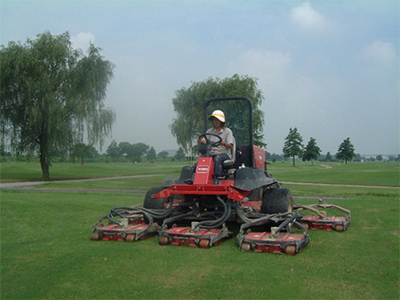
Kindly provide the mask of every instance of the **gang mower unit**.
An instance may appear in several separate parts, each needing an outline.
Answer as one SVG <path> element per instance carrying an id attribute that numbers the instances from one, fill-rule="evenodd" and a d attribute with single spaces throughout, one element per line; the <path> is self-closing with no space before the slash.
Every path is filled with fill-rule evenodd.
<path id="1" fill-rule="evenodd" d="M 300 205 L 296 203 L 294 204 L 294 208 L 300 213 L 304 211 L 309 211 L 315 214 L 310 215 L 299 215 L 299 221 L 305 226 L 309 229 L 333 230 L 338 231 L 345 231 L 350 224 L 351 218 L 351 212 L 348 210 L 339 206 L 329 204 L 321 199 L 320 198 L 319 203 L 311 205 Z M 331 216 L 327 216 L 327 210 L 331 211 L 335 210 L 341 213 L 340 215 Z"/>
<path id="2" fill-rule="evenodd" d="M 221 138 L 210 133 L 201 134 L 200 138 L 206 140 L 205 155 L 201 156 L 193 167 L 183 167 L 179 178 L 163 180 L 165 185 L 151 188 L 147 192 L 142 206 L 112 208 L 108 214 L 100 218 L 92 230 L 92 240 L 136 241 L 145 239 L 154 235 L 158 235 L 160 245 L 185 245 L 203 248 L 207 248 L 218 245 L 233 234 L 228 228 L 229 223 L 236 222 L 240 224 L 237 240 L 240 249 L 247 251 L 279 253 L 294 255 L 300 252 L 310 241 L 308 229 L 335 229 L 343 232 L 348 226 L 351 218 L 339 219 L 328 219 L 319 210 L 321 203 L 316 206 L 301 206 L 293 202 L 290 190 L 283 188 L 277 180 L 268 173 L 264 150 L 253 144 L 253 117 L 252 102 L 246 97 L 230 97 L 208 99 L 204 106 L 204 133 L 207 129 L 207 119 L 209 107 L 218 105 L 226 110 L 239 109 L 248 120 L 239 122 L 241 128 L 235 128 L 234 122 L 228 123 L 236 138 L 232 148 L 232 158 L 223 163 L 223 173 L 218 177 L 214 175 L 214 159 L 208 155 L 211 148 L 221 143 Z M 300 211 L 308 210 L 316 213 L 315 219 L 325 223 L 324 227 L 315 221 L 306 215 L 301 215 L 293 209 Z M 329 208 L 328 204 L 323 204 L 325 208 Z"/>

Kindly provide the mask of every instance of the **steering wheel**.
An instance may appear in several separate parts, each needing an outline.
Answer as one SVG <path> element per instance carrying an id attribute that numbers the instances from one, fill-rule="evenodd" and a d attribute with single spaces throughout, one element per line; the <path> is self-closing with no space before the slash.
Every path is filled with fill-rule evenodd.
<path id="1" fill-rule="evenodd" d="M 222 139 L 219 135 L 211 133 L 204 133 L 200 135 L 199 138 L 200 139 L 204 138 L 206 141 L 208 146 L 209 144 L 212 147 L 218 147 L 222 141 Z M 213 142 L 206 136 L 213 136 L 218 138 L 218 140 L 217 142 Z"/>

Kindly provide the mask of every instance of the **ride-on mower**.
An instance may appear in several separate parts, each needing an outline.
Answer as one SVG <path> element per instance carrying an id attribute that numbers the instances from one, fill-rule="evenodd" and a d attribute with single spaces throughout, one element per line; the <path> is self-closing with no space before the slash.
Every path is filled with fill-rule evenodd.
<path id="1" fill-rule="evenodd" d="M 219 244 L 233 235 L 228 228 L 228 222 L 236 222 L 240 224 L 237 240 L 239 247 L 244 251 L 279 253 L 294 255 L 300 252 L 310 240 L 308 233 L 309 226 L 302 224 L 300 215 L 293 211 L 293 201 L 290 190 L 283 187 L 267 170 L 265 151 L 253 144 L 253 114 L 252 103 L 247 97 L 229 97 L 227 98 L 213 98 L 206 101 L 204 107 L 204 133 L 199 137 L 206 141 L 205 154 L 199 157 L 195 165 L 183 167 L 179 178 L 163 180 L 165 185 L 151 188 L 147 193 L 142 206 L 112 208 L 108 214 L 100 218 L 92 230 L 92 240 L 106 240 L 137 241 L 158 234 L 160 245 L 184 245 L 208 248 Z M 211 107 L 217 105 L 227 111 L 232 110 L 243 112 L 243 119 L 230 122 L 227 126 L 231 128 L 236 139 L 232 148 L 232 159 L 223 162 L 223 173 L 218 177 L 214 175 L 214 160 L 209 154 L 210 149 L 220 143 L 221 139 L 217 135 L 217 143 L 210 133 L 206 133 L 208 112 Z"/>

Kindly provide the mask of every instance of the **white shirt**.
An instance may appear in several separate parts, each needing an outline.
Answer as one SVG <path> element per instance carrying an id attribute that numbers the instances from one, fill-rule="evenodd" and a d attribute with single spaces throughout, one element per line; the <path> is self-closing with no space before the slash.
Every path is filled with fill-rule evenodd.
<path id="1" fill-rule="evenodd" d="M 233 144 L 234 143 L 234 139 L 232 131 L 228 128 L 227 127 L 221 128 L 220 132 L 216 132 L 218 131 L 213 127 L 209 129 L 208 128 L 207 133 L 210 133 L 215 134 L 221 137 L 222 141 Z M 217 146 L 219 147 L 212 147 L 210 154 L 213 155 L 225 153 L 226 154 L 232 159 L 232 156 L 231 149 L 221 145 Z M 213 143 L 217 142 L 220 140 L 216 137 L 211 135 L 206 137 Z"/>

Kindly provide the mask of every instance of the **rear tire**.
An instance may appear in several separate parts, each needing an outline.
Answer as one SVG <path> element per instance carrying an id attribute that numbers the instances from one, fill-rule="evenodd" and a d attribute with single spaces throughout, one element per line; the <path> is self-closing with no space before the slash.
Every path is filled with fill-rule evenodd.
<path id="1" fill-rule="evenodd" d="M 272 214 L 289 212 L 293 211 L 293 202 L 290 190 L 286 188 L 278 188 L 274 189 L 270 189 L 265 192 L 263 198 L 261 209 L 261 213 Z"/>
<path id="2" fill-rule="evenodd" d="M 157 198 L 152 198 L 152 196 L 156 194 L 165 189 L 165 187 L 161 186 L 156 186 L 158 187 L 153 187 L 148 190 L 145 196 L 143 207 L 149 209 L 163 209 L 165 208 L 165 204 L 169 201 L 167 197 Z"/>

